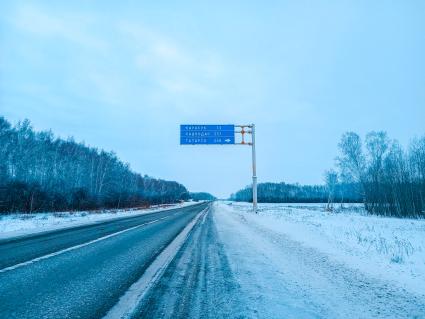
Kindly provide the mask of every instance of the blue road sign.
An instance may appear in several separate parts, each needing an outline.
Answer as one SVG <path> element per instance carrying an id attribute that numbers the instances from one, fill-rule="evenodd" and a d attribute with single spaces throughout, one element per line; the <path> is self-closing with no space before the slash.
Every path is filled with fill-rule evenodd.
<path id="1" fill-rule="evenodd" d="M 181 137 L 228 137 L 233 137 L 235 133 L 234 131 L 181 131 Z"/>
<path id="2" fill-rule="evenodd" d="M 235 129 L 235 125 L 180 125 L 181 131 L 234 131 Z"/>
<path id="3" fill-rule="evenodd" d="M 235 144 L 235 137 L 233 136 L 231 137 L 203 137 L 199 138 L 181 137 L 180 140 L 180 144 L 183 145 L 189 145 L 204 144 L 208 145 L 227 144 Z"/>
<path id="4" fill-rule="evenodd" d="M 235 125 L 180 125 L 180 145 L 188 145 L 205 144 L 209 145 L 226 144 L 235 144 Z"/>

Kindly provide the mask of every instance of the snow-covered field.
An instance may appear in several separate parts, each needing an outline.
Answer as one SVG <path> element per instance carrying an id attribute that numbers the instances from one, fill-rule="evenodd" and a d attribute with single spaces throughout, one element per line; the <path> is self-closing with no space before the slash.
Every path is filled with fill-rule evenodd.
<path id="1" fill-rule="evenodd" d="M 327 213 L 322 204 L 259 204 L 259 215 L 252 213 L 250 203 L 218 202 L 214 208 L 217 228 L 236 276 L 248 299 L 247 304 L 252 305 L 251 315 L 263 318 L 278 318 L 280 313 L 288 318 L 371 318 L 425 318 L 425 220 L 401 219 L 381 217 L 366 215 L 359 205 L 350 206 L 338 213 Z"/>
<path id="2" fill-rule="evenodd" d="M 0 215 L 0 239 L 7 238 L 40 232 L 48 231 L 56 229 L 71 227 L 104 221 L 112 219 L 151 213 L 162 210 L 177 208 L 195 204 L 197 202 L 186 202 L 177 204 L 162 206 L 152 206 L 148 209 L 132 210 L 107 210 L 92 212 L 88 212 L 84 211 L 80 212 L 64 212 L 48 213 L 26 214 L 18 214 Z"/>

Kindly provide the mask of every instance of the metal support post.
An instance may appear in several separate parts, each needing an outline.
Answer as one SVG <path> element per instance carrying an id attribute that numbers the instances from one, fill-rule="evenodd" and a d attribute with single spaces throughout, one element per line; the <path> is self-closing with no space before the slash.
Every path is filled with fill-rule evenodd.
<path id="1" fill-rule="evenodd" d="M 257 208 L 257 182 L 256 163 L 256 158 L 255 139 L 255 124 L 251 124 L 252 138 L 252 161 L 253 177 L 252 175 L 253 182 L 252 186 L 253 202 L 253 209 L 254 213 L 258 213 Z"/>

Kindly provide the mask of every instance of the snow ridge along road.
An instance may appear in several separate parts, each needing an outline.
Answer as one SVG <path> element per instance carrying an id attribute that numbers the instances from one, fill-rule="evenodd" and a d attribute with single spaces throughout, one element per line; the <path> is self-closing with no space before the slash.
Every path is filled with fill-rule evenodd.
<path id="1" fill-rule="evenodd" d="M 11 268 L 0 273 L 0 318 L 102 318 L 119 300 L 134 283 L 141 278 L 152 262 L 197 215 L 208 206 L 207 202 L 178 209 L 116 220 L 84 227 L 79 227 L 12 240 L 0 241 L 0 269 Z M 13 268 L 16 264 L 23 265 Z"/>
<path id="2" fill-rule="evenodd" d="M 126 318 L 130 318 L 151 287 L 160 279 L 165 270 L 176 255 L 179 250 L 186 240 L 189 234 L 197 222 L 203 215 L 204 218 L 209 208 L 208 206 L 196 216 L 176 237 L 155 259 L 146 270 L 141 278 L 131 286 L 124 296 L 121 297 L 119 301 L 108 313 L 104 318 L 107 319 Z"/>
<path id="3" fill-rule="evenodd" d="M 246 304 L 240 301 L 241 292 L 231 270 L 223 245 L 218 236 L 214 212 L 210 209 L 196 224 L 181 249 L 165 271 L 162 277 L 148 292 L 134 313 L 133 318 L 168 318 L 172 319 L 223 318 L 253 318 L 245 313 Z"/>

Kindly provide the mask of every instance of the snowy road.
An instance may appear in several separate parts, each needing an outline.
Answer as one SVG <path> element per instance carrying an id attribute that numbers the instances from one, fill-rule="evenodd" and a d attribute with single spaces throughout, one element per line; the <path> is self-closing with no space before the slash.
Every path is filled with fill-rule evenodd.
<path id="1" fill-rule="evenodd" d="M 207 211 L 206 204 L 128 218 L 0 242 L 0 318 L 103 318 L 107 313 L 110 318 L 119 318 L 126 308 L 132 310 L 126 318 L 325 318 L 425 318 L 425 296 L 418 290 L 404 289 L 394 282 L 368 274 L 355 267 L 351 267 L 334 256 L 295 238 L 293 229 L 289 231 L 277 218 L 268 220 L 264 210 L 259 216 L 237 208 L 233 205 L 217 202 Z M 170 260 L 147 286 L 139 285 L 151 268 L 181 235 L 183 239 Z M 147 287 L 143 292 L 132 290 L 134 286 Z M 315 218 L 321 218 L 323 223 L 331 221 L 321 217 L 314 212 Z M 306 226 L 305 215 L 301 215 L 302 227 Z"/>
<path id="2" fill-rule="evenodd" d="M 152 261 L 201 210 L 205 209 L 206 203 L 201 205 L 117 220 L 98 224 L 58 231 L 26 237 L 15 240 L 0 241 L 0 318 L 102 318 L 134 282 L 138 280 Z"/>
<path id="3" fill-rule="evenodd" d="M 222 245 L 219 241 L 212 211 L 208 211 L 204 218 L 200 220 L 193 230 L 190 236 L 157 285 L 150 292 L 138 309 L 133 318 L 238 318 L 243 317 L 243 304 L 239 299 L 240 295 L 239 286 L 234 278 Z"/>

